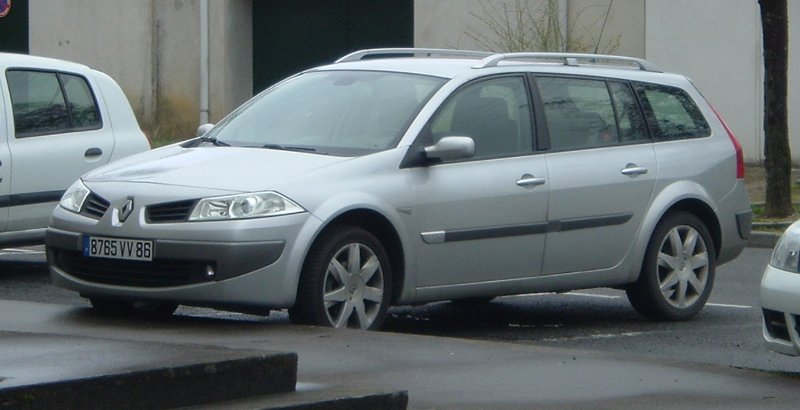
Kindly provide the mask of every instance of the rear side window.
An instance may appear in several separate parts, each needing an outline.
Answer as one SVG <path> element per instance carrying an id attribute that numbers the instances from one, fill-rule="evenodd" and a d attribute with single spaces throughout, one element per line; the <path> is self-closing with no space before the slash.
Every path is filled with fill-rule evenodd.
<path id="1" fill-rule="evenodd" d="M 689 95 L 682 89 L 667 86 L 651 84 L 638 84 L 637 88 L 651 132 L 656 140 L 675 140 L 706 137 L 710 135 L 710 127 L 699 109 Z"/>
<path id="2" fill-rule="evenodd" d="M 630 87 L 625 83 L 611 81 L 579 78 L 551 77 L 539 77 L 536 81 L 546 116 L 550 148 L 556 150 L 584 149 L 649 140 L 642 116 Z"/>
<path id="3" fill-rule="evenodd" d="M 86 80 L 80 76 L 62 73 L 20 70 L 9 70 L 6 75 L 12 103 L 16 137 L 20 138 L 102 128 L 102 123 L 95 98 Z"/>

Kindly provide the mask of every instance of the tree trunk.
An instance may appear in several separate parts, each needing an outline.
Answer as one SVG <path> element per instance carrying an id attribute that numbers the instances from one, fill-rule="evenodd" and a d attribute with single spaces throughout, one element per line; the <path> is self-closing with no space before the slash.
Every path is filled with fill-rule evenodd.
<path id="1" fill-rule="evenodd" d="M 765 217 L 784 217 L 793 214 L 791 191 L 791 156 L 788 131 L 787 87 L 788 73 L 788 31 L 787 0 L 758 0 L 761 13 L 764 61 L 764 92 L 765 96 L 764 115 L 765 139 L 765 164 L 767 184 L 766 193 Z"/>

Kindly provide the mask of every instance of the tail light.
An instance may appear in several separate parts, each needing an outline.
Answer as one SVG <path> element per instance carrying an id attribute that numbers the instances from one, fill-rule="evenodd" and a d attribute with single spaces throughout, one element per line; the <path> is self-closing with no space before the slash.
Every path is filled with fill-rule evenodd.
<path id="1" fill-rule="evenodd" d="M 734 135 L 732 131 L 719 113 L 715 108 L 711 107 L 714 112 L 726 131 L 734 147 L 736 154 L 736 179 L 744 179 L 745 175 L 745 169 L 743 155 L 743 150 L 741 145 Z"/>

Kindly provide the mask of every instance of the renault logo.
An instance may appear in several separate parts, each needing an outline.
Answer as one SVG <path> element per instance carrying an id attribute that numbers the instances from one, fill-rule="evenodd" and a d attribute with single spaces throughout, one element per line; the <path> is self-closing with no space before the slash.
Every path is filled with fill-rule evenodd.
<path id="1" fill-rule="evenodd" d="M 119 208 L 118 209 L 119 221 L 121 222 L 125 222 L 126 220 L 131 214 L 133 210 L 133 199 L 129 199 Z"/>

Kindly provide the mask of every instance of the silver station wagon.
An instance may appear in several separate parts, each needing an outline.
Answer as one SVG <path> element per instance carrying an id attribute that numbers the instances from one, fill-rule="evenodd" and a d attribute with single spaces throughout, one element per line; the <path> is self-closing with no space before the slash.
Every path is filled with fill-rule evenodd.
<path id="1" fill-rule="evenodd" d="M 179 304 L 245 311 L 288 309 L 292 322 L 337 327 L 380 328 L 390 306 L 446 300 L 486 301 L 502 295 L 599 287 L 624 287 L 635 310 L 655 320 L 687 320 L 698 314 L 712 290 L 716 266 L 738 256 L 750 233 L 751 212 L 744 185 L 741 147 L 728 128 L 686 77 L 662 72 L 646 60 L 598 55 L 535 53 L 496 54 L 453 50 L 382 49 L 358 51 L 328 65 L 299 73 L 256 96 L 214 126 L 201 126 L 197 138 L 126 159 L 87 173 L 64 194 L 46 235 L 48 259 L 55 284 L 81 293 L 98 310 L 108 312 L 172 313 Z"/>

